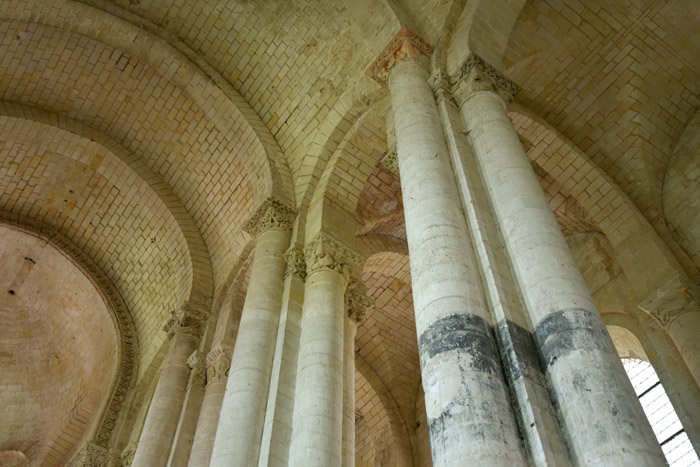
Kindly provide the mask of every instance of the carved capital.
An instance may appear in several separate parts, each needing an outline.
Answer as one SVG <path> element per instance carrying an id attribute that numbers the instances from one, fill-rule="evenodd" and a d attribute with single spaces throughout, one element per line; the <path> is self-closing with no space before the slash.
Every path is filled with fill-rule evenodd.
<path id="1" fill-rule="evenodd" d="M 226 380 L 230 366 L 232 357 L 232 349 L 220 344 L 210 351 L 206 358 L 207 376 L 207 380 L 209 384 L 217 382 L 221 382 Z"/>
<path id="2" fill-rule="evenodd" d="M 388 78 L 392 69 L 399 63 L 405 60 L 411 60 L 422 64 L 427 67 L 427 60 L 433 52 L 433 48 L 424 40 L 408 27 L 404 26 L 382 51 L 379 55 L 366 71 L 368 75 L 382 86 L 386 86 Z"/>
<path id="3" fill-rule="evenodd" d="M 133 442 L 127 445 L 122 451 L 120 455 L 121 462 L 124 467 L 127 467 L 131 466 L 134 458 L 137 446 L 137 443 Z"/>
<path id="4" fill-rule="evenodd" d="M 455 98 L 457 103 L 461 106 L 464 101 L 472 94 L 479 91 L 490 91 L 495 92 L 500 95 L 505 102 L 509 102 L 522 90 L 519 86 L 481 58 L 476 55 L 472 54 L 465 61 L 451 78 L 452 85 L 452 93 Z"/>
<path id="5" fill-rule="evenodd" d="M 297 275 L 304 281 L 306 277 L 306 263 L 303 249 L 295 246 L 287 250 L 283 255 L 286 261 L 287 265 L 285 273 L 285 277 L 292 275 Z"/>
<path id="6" fill-rule="evenodd" d="M 374 299 L 367 296 L 365 285 L 361 281 L 354 278 L 351 278 L 345 292 L 345 307 L 349 317 L 359 323 L 363 320 L 367 313 L 374 305 Z"/>
<path id="7" fill-rule="evenodd" d="M 306 268 L 307 276 L 315 272 L 322 270 L 332 270 L 342 274 L 347 281 L 351 272 L 360 261 L 359 255 L 349 249 L 334 239 L 324 234 L 318 234 L 315 238 L 308 243 L 304 250 L 306 261 Z"/>
<path id="8" fill-rule="evenodd" d="M 256 237 L 261 233 L 270 229 L 274 229 L 283 230 L 288 232 L 292 231 L 295 214 L 294 210 L 284 203 L 273 197 L 268 197 L 244 225 L 243 229 L 254 237 Z"/>
<path id="9" fill-rule="evenodd" d="M 666 328 L 671 324 L 673 320 L 686 313 L 693 312 L 700 312 L 700 291 L 696 285 L 691 282 L 688 278 L 678 273 L 675 273 L 670 275 L 661 283 L 643 300 L 639 303 L 639 307 L 646 311 L 659 322 L 662 326 Z"/>
<path id="10" fill-rule="evenodd" d="M 208 310 L 201 306 L 194 306 L 189 302 L 184 302 L 181 307 L 173 311 L 170 318 L 163 329 L 168 333 L 168 337 L 172 338 L 177 334 L 192 334 L 198 337 L 201 335 L 202 328 L 209 316 Z"/>
<path id="11" fill-rule="evenodd" d="M 188 385 L 191 386 L 197 386 L 203 388 L 206 384 L 207 371 L 206 367 L 205 358 L 199 350 L 195 350 L 190 356 L 187 361 L 188 365 L 191 369 Z"/>
<path id="12" fill-rule="evenodd" d="M 76 453 L 68 465 L 70 467 L 101 467 L 109 465 L 111 456 L 109 450 L 96 444 L 87 441 Z"/>
<path id="13" fill-rule="evenodd" d="M 398 176 L 399 176 L 399 169 L 398 162 L 397 147 L 393 145 L 387 152 L 380 161 L 383 166 Z"/>
<path id="14" fill-rule="evenodd" d="M 433 93 L 438 104 L 445 100 L 449 103 L 455 105 L 455 102 L 452 95 L 452 86 L 450 85 L 449 78 L 446 72 L 440 69 L 435 69 L 431 75 L 428 81 L 433 91 Z"/>

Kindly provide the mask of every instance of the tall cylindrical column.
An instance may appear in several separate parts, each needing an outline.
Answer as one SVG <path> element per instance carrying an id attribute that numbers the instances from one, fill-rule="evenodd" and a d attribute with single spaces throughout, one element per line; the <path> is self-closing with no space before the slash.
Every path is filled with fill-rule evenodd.
<path id="1" fill-rule="evenodd" d="M 665 464 L 663 455 L 626 375 L 598 311 L 570 252 L 528 159 L 507 114 L 504 102 L 496 91 L 511 91 L 518 88 L 504 78 L 496 79 L 497 71 L 473 55 L 462 68 L 455 94 L 460 102 L 460 110 L 511 259 L 535 332 L 536 343 L 558 406 L 562 423 L 567 433 L 570 446 L 579 465 L 651 466 Z"/>
<path id="2" fill-rule="evenodd" d="M 418 61 L 430 52 L 429 46 L 404 27 L 370 69 L 381 82 L 387 75 L 395 122 L 399 167 L 405 215 L 422 377 L 434 465 L 438 467 L 476 465 L 503 466 L 524 465 L 525 459 L 501 366 L 499 355 L 477 272 L 475 260 L 433 93 L 427 81 L 428 73 Z"/>
<path id="3" fill-rule="evenodd" d="M 344 326 L 343 375 L 343 400 L 342 467 L 354 467 L 355 463 L 355 339 L 358 323 L 362 321 L 369 308 L 373 305 L 373 300 L 367 297 L 365 285 L 357 279 L 351 279 L 345 294 L 345 304 L 346 314 Z"/>
<path id="4" fill-rule="evenodd" d="M 332 239 L 320 235 L 307 244 L 305 251 L 307 270 L 299 351 L 290 457 L 290 467 L 319 467 L 340 466 L 342 461 L 343 374 L 344 294 L 351 265 L 358 262 L 357 256 Z"/>
<path id="5" fill-rule="evenodd" d="M 191 448 L 196 429 L 198 418 L 203 400 L 206 378 L 206 371 L 204 363 L 200 350 L 196 350 L 188 359 L 188 364 L 191 369 L 187 390 L 182 408 L 179 422 L 171 448 L 170 456 L 167 463 L 167 467 L 187 467 Z"/>
<path id="6" fill-rule="evenodd" d="M 246 225 L 246 229 L 257 237 L 254 260 L 234 350 L 211 459 L 211 465 L 220 467 L 257 465 L 262 435 L 278 323 L 282 300 L 286 262 L 283 255 L 289 246 L 292 217 L 292 211 L 270 198 Z"/>
<path id="7" fill-rule="evenodd" d="M 206 318 L 206 313 L 185 304 L 180 309 L 175 311 L 167 327 L 169 337 L 171 341 L 150 405 L 132 464 L 135 467 L 152 467 L 165 466 L 168 459 L 187 387 L 190 368 L 187 362 L 188 357 L 196 350 L 200 340 L 202 323 Z"/>
<path id="8" fill-rule="evenodd" d="M 348 316 L 345 318 L 344 329 L 343 372 L 343 418 L 342 441 L 342 467 L 355 467 L 355 369 L 354 346 L 355 337 L 357 329 L 357 324 L 354 318 Z"/>
<path id="9" fill-rule="evenodd" d="M 188 467 L 208 467 L 212 452 L 219 418 L 226 387 L 226 382 L 232 354 L 231 349 L 219 344 L 210 351 L 206 358 L 207 376 L 207 381 L 203 400 L 191 449 Z"/>

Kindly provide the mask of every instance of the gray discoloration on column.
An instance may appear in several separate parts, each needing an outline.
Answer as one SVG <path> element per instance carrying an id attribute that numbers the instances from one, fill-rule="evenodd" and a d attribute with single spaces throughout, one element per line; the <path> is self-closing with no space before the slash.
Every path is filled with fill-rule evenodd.
<path id="1" fill-rule="evenodd" d="M 558 403 L 559 417 L 575 460 L 579 465 L 605 465 L 628 466 L 663 465 L 664 457 L 609 338 L 590 294 L 572 256 L 509 118 L 502 97 L 509 88 L 501 86 L 508 78 L 493 79 L 494 69 L 480 70 L 477 61 L 472 61 L 458 78 L 456 89 L 461 113 L 498 221 L 530 318 L 536 330 L 537 342 L 554 400 Z"/>
<path id="2" fill-rule="evenodd" d="M 431 47 L 404 27 L 370 68 L 378 82 L 388 82 L 395 119 L 397 146 L 403 196 L 417 332 L 420 337 L 421 367 L 427 414 L 429 420 L 433 462 L 436 467 L 471 465 L 508 466 L 525 464 L 525 458 L 492 335 L 486 322 L 488 316 L 468 231 L 446 145 L 443 130 L 426 69 L 419 63 Z"/>
<path id="3" fill-rule="evenodd" d="M 547 381 L 541 366 L 539 355 L 531 332 L 510 320 L 501 320 L 497 326 L 501 352 L 502 350 L 506 375 L 509 382 L 521 430 L 524 435 L 531 461 L 534 466 L 572 465 L 570 454 L 565 442 L 549 391 Z"/>
<path id="4" fill-rule="evenodd" d="M 535 335 L 540 351 L 544 367 L 548 368 L 556 363 L 559 358 L 565 357 L 572 352 L 577 351 L 591 350 L 595 351 L 604 350 L 612 354 L 616 353 L 602 320 L 595 316 L 587 310 L 574 308 L 553 313 L 540 322 L 535 331 Z"/>
<path id="5" fill-rule="evenodd" d="M 543 374 L 540 365 L 537 350 L 531 333 L 524 328 L 510 321 L 501 321 L 498 325 L 504 352 L 510 354 L 511 358 L 506 359 L 509 363 L 507 368 L 512 378 L 517 379 L 523 377 L 538 380 L 538 382 L 543 380 Z M 507 335 L 507 339 L 503 338 Z"/>
<path id="6" fill-rule="evenodd" d="M 419 339 L 419 348 L 421 361 L 426 363 L 437 355 L 447 352 L 453 351 L 466 353 L 469 357 L 469 366 L 471 370 L 500 376 L 500 362 L 492 331 L 488 323 L 482 318 L 469 314 L 455 314 L 436 320 L 421 335 Z"/>

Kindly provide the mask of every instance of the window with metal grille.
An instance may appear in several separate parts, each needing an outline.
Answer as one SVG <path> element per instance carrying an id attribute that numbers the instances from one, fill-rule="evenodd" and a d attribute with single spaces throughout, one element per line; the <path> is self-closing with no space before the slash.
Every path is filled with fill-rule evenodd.
<path id="1" fill-rule="evenodd" d="M 675 467 L 700 466 L 700 461 L 656 373 L 651 364 L 642 360 L 631 358 L 623 358 L 622 362 L 649 421 L 670 466 Z"/>

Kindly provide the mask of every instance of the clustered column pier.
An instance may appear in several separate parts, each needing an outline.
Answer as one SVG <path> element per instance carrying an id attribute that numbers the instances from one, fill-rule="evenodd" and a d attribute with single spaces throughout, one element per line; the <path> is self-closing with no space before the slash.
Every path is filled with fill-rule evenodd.
<path id="1" fill-rule="evenodd" d="M 558 402 L 560 418 L 567 434 L 570 446 L 578 465 L 646 466 L 665 465 L 664 457 L 632 388 L 590 293 L 575 263 L 507 113 L 504 98 L 511 98 L 518 89 L 515 85 L 478 57 L 471 55 L 453 79 L 456 84 L 453 90 L 497 218 L 535 331 L 535 339 L 554 397 Z"/>
<path id="2" fill-rule="evenodd" d="M 165 466 L 168 459 L 186 392 L 190 370 L 187 360 L 197 348 L 201 339 L 202 327 L 208 316 L 208 311 L 185 303 L 179 309 L 174 311 L 166 327 L 171 342 L 150 405 L 132 464 L 135 467 L 154 467 Z"/>
<path id="3" fill-rule="evenodd" d="M 344 295 L 351 271 L 359 261 L 358 256 L 335 240 L 323 234 L 318 234 L 305 246 L 307 268 L 297 373 L 292 436 L 290 452 L 290 467 L 317 467 L 340 466 L 342 461 L 343 402 L 343 353 L 345 308 Z"/>
<path id="4" fill-rule="evenodd" d="M 206 386 L 203 400 L 192 445 L 188 467 L 208 467 L 214 443 L 219 418 L 225 391 L 228 372 L 232 355 L 231 348 L 219 343 L 206 356 Z"/>
<path id="5" fill-rule="evenodd" d="M 367 71 L 372 77 L 389 88 L 395 121 L 398 158 L 404 206 L 420 357 L 433 460 L 435 467 L 477 465 L 504 466 L 523 465 L 526 461 L 509 398 L 497 348 L 476 268 L 465 219 L 449 157 L 437 108 L 424 64 L 432 48 L 408 28 L 403 28 Z"/>
<path id="6" fill-rule="evenodd" d="M 283 255 L 289 247 L 294 213 L 290 208 L 274 198 L 268 198 L 243 228 L 256 238 L 256 243 L 250 278 L 235 344 L 211 459 L 211 465 L 220 467 L 257 465 L 260 449 L 273 359 L 283 292 L 286 261 Z"/>
<path id="7" fill-rule="evenodd" d="M 343 431 L 342 435 L 343 451 L 342 467 L 354 467 L 355 463 L 355 355 L 355 339 L 357 327 L 374 303 L 373 299 L 367 296 L 365 286 L 361 281 L 352 277 L 345 293 L 345 308 L 346 312 L 344 332 L 343 384 Z"/>

